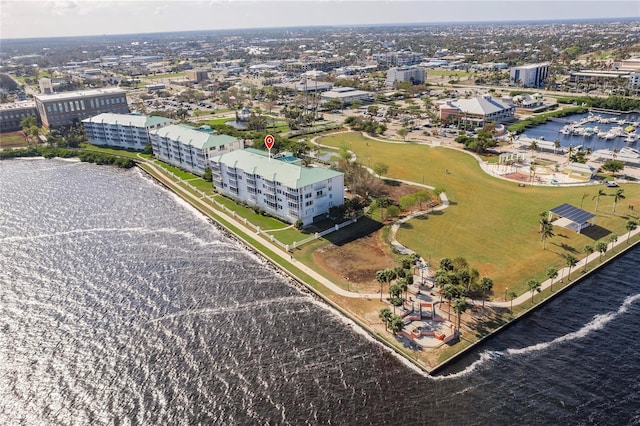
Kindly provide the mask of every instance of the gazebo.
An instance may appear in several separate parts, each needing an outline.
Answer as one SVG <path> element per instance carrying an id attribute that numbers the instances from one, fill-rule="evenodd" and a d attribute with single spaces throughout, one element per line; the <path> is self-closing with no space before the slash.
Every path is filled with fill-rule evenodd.
<path id="1" fill-rule="evenodd" d="M 594 224 L 590 222 L 596 216 L 591 213 L 566 203 L 549 210 L 549 220 L 552 224 L 581 233 L 582 229 Z"/>

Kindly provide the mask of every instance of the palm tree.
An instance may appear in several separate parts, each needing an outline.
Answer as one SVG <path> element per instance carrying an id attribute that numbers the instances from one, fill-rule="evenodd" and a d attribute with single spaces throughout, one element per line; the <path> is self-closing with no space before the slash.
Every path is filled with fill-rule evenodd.
<path id="1" fill-rule="evenodd" d="M 557 152 L 557 149 L 560 148 L 561 144 L 559 140 L 557 139 L 555 139 L 553 143 L 554 145 L 554 154 L 558 153 Z"/>
<path id="2" fill-rule="evenodd" d="M 586 254 L 585 258 L 584 271 L 585 273 L 587 269 L 588 260 L 588 258 L 593 252 L 594 254 L 594 247 L 590 245 L 585 245 L 584 249 L 583 250 Z"/>
<path id="3" fill-rule="evenodd" d="M 442 290 L 442 296 L 449 302 L 448 305 L 448 319 L 450 322 L 450 317 L 451 301 L 455 299 L 460 296 L 460 292 L 456 285 L 450 284 L 446 284 Z"/>
<path id="4" fill-rule="evenodd" d="M 610 195 L 614 197 L 614 200 L 613 207 L 612 211 L 615 212 L 617 202 L 621 199 L 625 199 L 627 197 L 623 194 L 624 190 L 621 188 L 620 188 L 615 192 L 617 193 Z"/>
<path id="5" fill-rule="evenodd" d="M 602 257 L 606 252 L 608 248 L 608 244 L 602 241 L 598 241 L 596 245 L 596 251 L 597 249 L 600 253 L 600 262 L 602 262 Z"/>
<path id="6" fill-rule="evenodd" d="M 531 302 L 533 303 L 534 300 L 533 297 L 535 293 L 536 292 L 540 293 L 541 289 L 541 284 L 539 281 L 532 279 L 527 282 L 527 286 L 530 292 L 532 297 Z"/>
<path id="7" fill-rule="evenodd" d="M 536 167 L 536 165 L 535 164 L 531 164 L 529 168 L 530 172 L 530 186 L 532 182 L 534 177 L 535 177 Z"/>
<path id="8" fill-rule="evenodd" d="M 508 292 L 508 296 L 510 300 L 510 309 L 512 315 L 513 313 L 513 299 L 517 297 L 517 293 L 513 290 Z"/>
<path id="9" fill-rule="evenodd" d="M 637 222 L 633 220 L 629 220 L 626 224 L 625 226 L 628 232 L 627 243 L 628 245 L 631 232 L 633 231 L 637 228 L 638 224 Z"/>
<path id="10" fill-rule="evenodd" d="M 541 235 L 541 239 L 543 243 L 543 250 L 547 249 L 546 248 L 546 242 L 547 238 L 550 238 L 556 235 L 554 234 L 553 229 L 553 225 L 550 223 L 546 223 L 548 224 L 543 225 L 542 229 L 540 232 Z"/>
<path id="11" fill-rule="evenodd" d="M 401 316 L 396 315 L 392 314 L 390 321 L 390 326 L 392 331 L 394 335 L 404 329 L 404 322 Z"/>
<path id="12" fill-rule="evenodd" d="M 546 272 L 547 277 L 550 279 L 550 285 L 551 291 L 553 291 L 552 287 L 553 283 L 553 280 L 558 277 L 558 270 L 554 267 L 549 267 Z"/>
<path id="13" fill-rule="evenodd" d="M 599 201 L 601 196 L 603 196 L 607 195 L 605 191 L 601 189 L 599 189 L 598 194 L 592 198 L 596 200 L 595 210 L 596 212 L 598 211 Z"/>
<path id="14" fill-rule="evenodd" d="M 465 299 L 463 298 L 459 298 L 457 299 L 456 299 L 453 305 L 453 309 L 454 311 L 457 315 L 457 327 L 459 333 L 460 331 L 461 316 L 470 306 L 469 302 Z"/>
<path id="15" fill-rule="evenodd" d="M 611 235 L 609 239 L 610 239 L 612 252 L 615 252 L 614 248 L 615 246 L 616 241 L 617 243 L 618 237 L 616 235 Z"/>
<path id="16" fill-rule="evenodd" d="M 568 270 L 568 274 L 567 278 L 569 282 L 570 281 L 570 277 L 571 269 L 572 267 L 576 266 L 577 262 L 578 262 L 577 258 L 572 255 L 566 255 L 565 257 L 566 263 L 569 269 Z"/>
<path id="17" fill-rule="evenodd" d="M 485 301 L 487 294 L 492 291 L 493 285 L 493 281 L 491 278 L 487 277 L 483 277 L 479 283 L 479 287 L 483 294 L 482 302 L 482 306 L 484 310 Z"/>
<path id="18" fill-rule="evenodd" d="M 385 330 L 388 331 L 388 326 L 391 319 L 392 314 L 389 308 L 382 308 L 379 313 L 379 317 L 385 325 Z"/>

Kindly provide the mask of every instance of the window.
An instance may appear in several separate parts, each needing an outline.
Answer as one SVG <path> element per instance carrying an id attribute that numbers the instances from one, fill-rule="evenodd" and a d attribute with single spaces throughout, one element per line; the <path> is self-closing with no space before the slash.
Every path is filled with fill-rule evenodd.
<path id="1" fill-rule="evenodd" d="M 305 206 L 308 206 L 306 207 L 313 205 L 313 200 L 309 200 L 311 201 L 307 201 L 305 204 Z"/>
<path id="2" fill-rule="evenodd" d="M 305 199 L 311 198 L 312 197 L 312 193 L 305 194 Z"/>

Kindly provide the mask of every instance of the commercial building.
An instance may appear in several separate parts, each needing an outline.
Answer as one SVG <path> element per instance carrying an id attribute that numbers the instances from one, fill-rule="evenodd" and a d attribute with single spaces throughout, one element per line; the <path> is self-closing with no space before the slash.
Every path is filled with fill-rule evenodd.
<path id="1" fill-rule="evenodd" d="M 515 83 L 527 87 L 542 87 L 549 73 L 549 64 L 545 63 L 539 64 L 529 64 L 510 68 L 510 80 Z"/>
<path id="2" fill-rule="evenodd" d="M 0 133 L 7 132 L 17 131 L 22 129 L 21 122 L 24 118 L 31 117 L 38 118 L 34 101 L 22 101 L 20 102 L 8 103 L 0 104 Z"/>
<path id="3" fill-rule="evenodd" d="M 628 89 L 636 94 L 640 94 L 640 72 L 630 73 L 627 87 Z"/>
<path id="4" fill-rule="evenodd" d="M 360 90 L 350 87 L 337 87 L 332 90 L 324 92 L 320 95 L 322 101 L 326 102 L 327 101 L 335 99 L 341 101 L 343 106 L 351 104 L 354 100 L 358 100 L 364 102 L 370 102 L 374 100 L 372 93 L 370 92 Z"/>
<path id="5" fill-rule="evenodd" d="M 190 81 L 198 83 L 204 80 L 208 80 L 208 75 L 207 71 L 202 70 L 190 69 L 185 71 L 186 76 Z"/>
<path id="6" fill-rule="evenodd" d="M 243 141 L 227 135 L 220 135 L 207 130 L 198 129 L 184 125 L 170 125 L 161 128 L 149 131 L 154 155 L 161 160 L 195 174 L 203 175 L 206 168 L 210 167 L 209 162 L 211 157 L 243 148 Z"/>
<path id="7" fill-rule="evenodd" d="M 426 73 L 424 68 L 416 66 L 403 66 L 401 67 L 392 67 L 387 71 L 386 86 L 391 87 L 397 82 L 411 82 L 413 85 L 422 84 L 426 81 Z"/>
<path id="8" fill-rule="evenodd" d="M 160 128 L 171 124 L 171 119 L 163 117 L 152 117 L 140 115 L 124 114 L 104 113 L 82 121 L 89 142 L 94 145 L 100 145 L 130 149 L 143 150 L 151 141 L 149 131 Z"/>
<path id="9" fill-rule="evenodd" d="M 221 193 L 239 201 L 258 207 L 288 223 L 294 223 L 299 220 L 306 226 L 326 216 L 331 208 L 341 206 L 344 202 L 344 174 L 321 167 L 306 167 L 268 157 L 266 153 L 255 150 L 237 150 L 211 158 L 214 187 Z"/>
<path id="10" fill-rule="evenodd" d="M 515 114 L 515 105 L 505 103 L 493 98 L 488 94 L 473 98 L 451 101 L 447 101 L 439 106 L 440 118 L 443 123 L 455 123 L 464 127 L 470 126 L 475 127 L 482 127 L 487 124 L 492 122 L 499 123 L 513 121 Z"/>
<path id="11" fill-rule="evenodd" d="M 121 114 L 126 114 L 130 113 L 127 103 L 125 91 L 118 88 L 105 88 L 82 91 L 78 91 L 44 95 L 35 95 L 35 104 L 43 126 L 49 129 L 52 128 L 71 125 L 76 120 L 80 121 L 87 118 L 103 113 L 109 112 Z"/>

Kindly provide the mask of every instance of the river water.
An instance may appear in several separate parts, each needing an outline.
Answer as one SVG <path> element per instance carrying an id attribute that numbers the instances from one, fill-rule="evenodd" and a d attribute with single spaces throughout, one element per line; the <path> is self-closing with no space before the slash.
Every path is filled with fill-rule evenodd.
<path id="1" fill-rule="evenodd" d="M 215 227 L 179 199 L 136 170 L 124 171 L 109 167 L 56 160 L 14 160 L 0 162 L 0 425 L 45 425 L 330 424 L 516 424 L 640 424 L 640 286 L 640 250 L 634 250 L 462 358 L 437 377 L 428 377 L 416 371 Z"/>

